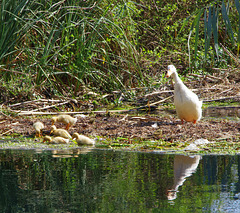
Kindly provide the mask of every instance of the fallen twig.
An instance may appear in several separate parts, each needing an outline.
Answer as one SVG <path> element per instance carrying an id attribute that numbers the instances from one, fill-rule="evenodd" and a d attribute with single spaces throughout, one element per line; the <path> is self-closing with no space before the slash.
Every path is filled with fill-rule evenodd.
<path id="1" fill-rule="evenodd" d="M 10 72 L 18 74 L 30 76 L 29 75 L 28 73 L 25 73 L 17 71 L 6 69 L 2 67 L 0 67 L 0 71 L 3 71 Z"/>
<path id="2" fill-rule="evenodd" d="M 157 91 L 144 95 L 145 98 L 151 96 L 157 95 L 165 93 L 172 93 L 175 91 L 173 90 L 166 90 L 162 91 Z M 191 91 L 195 92 L 207 90 L 215 90 L 218 88 L 200 88 L 198 89 L 191 89 Z"/>
<path id="3" fill-rule="evenodd" d="M 157 105 L 158 104 L 164 102 L 169 99 L 175 96 L 173 95 L 171 96 L 170 96 L 162 100 L 149 104 L 149 106 Z"/>
<path id="4" fill-rule="evenodd" d="M 226 53 L 238 64 L 240 63 L 240 61 L 236 55 L 235 55 L 231 52 L 229 51 L 231 50 L 229 50 L 224 46 L 220 43 L 221 46 Z"/>
<path id="5" fill-rule="evenodd" d="M 141 115 L 141 117 L 139 116 L 131 117 L 131 120 L 135 120 L 146 121 L 161 121 L 162 123 L 162 119 L 154 117 L 152 117 L 145 115 L 147 116 L 142 117 Z"/>
<path id="6" fill-rule="evenodd" d="M 62 102 L 62 100 L 58 100 L 48 99 L 38 99 L 36 100 L 28 101 L 14 104 L 10 105 L 7 106 L 9 107 L 13 107 L 21 105 L 23 105 L 31 103 L 35 103 L 40 101 L 41 102 Z"/>
<path id="7" fill-rule="evenodd" d="M 23 116 L 30 115 L 50 115 L 67 114 L 73 114 L 71 115 L 77 114 L 75 115 L 79 114 L 83 114 L 100 113 L 116 113 L 125 112 L 129 112 L 133 110 L 135 109 L 133 109 L 131 110 L 111 110 L 95 111 L 89 111 L 73 112 L 43 112 L 27 111 L 22 111 L 17 114 L 20 116 L 25 115 Z"/>
<path id="8" fill-rule="evenodd" d="M 40 108 L 33 110 L 32 109 L 33 113 L 35 111 L 43 110 L 56 107 L 57 106 L 59 106 L 69 103 L 69 101 L 67 101 L 57 104 L 55 104 L 53 105 Z"/>
<path id="9" fill-rule="evenodd" d="M 219 93 L 218 95 L 228 92 L 234 89 L 232 88 L 225 90 Z"/>
<path id="10" fill-rule="evenodd" d="M 5 135 L 10 132 L 14 130 L 15 129 L 11 129 L 1 134 L 0 135 L 0 136 Z"/>
<path id="11" fill-rule="evenodd" d="M 196 74 L 192 74 L 194 73 L 190 74 L 190 75 L 195 77 L 207 79 L 213 81 L 217 81 L 215 80 L 220 81 L 224 82 L 224 80 L 220 78 L 213 76 L 212 76 L 208 74 L 204 76 Z"/>
<path id="12" fill-rule="evenodd" d="M 172 93 L 175 91 L 173 90 L 166 90 L 162 91 L 157 91 L 144 95 L 145 98 L 151 96 L 157 95 L 165 93 Z"/>

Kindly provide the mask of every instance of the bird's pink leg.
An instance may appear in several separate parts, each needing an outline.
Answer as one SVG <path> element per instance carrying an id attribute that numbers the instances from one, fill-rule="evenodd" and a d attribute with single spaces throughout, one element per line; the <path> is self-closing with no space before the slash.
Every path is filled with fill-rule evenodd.
<path id="1" fill-rule="evenodd" d="M 69 122 L 66 127 L 66 130 L 68 130 L 70 126 Z"/>

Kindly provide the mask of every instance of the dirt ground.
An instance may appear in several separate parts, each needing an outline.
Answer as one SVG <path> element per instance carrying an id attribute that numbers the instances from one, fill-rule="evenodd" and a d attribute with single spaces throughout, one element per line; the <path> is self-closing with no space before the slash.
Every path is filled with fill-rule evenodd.
<path id="1" fill-rule="evenodd" d="M 95 113 L 87 114 L 84 118 L 78 115 L 78 122 L 68 131 L 72 134 L 76 132 L 95 138 L 96 136 L 114 139 L 119 138 L 125 138 L 127 143 L 131 143 L 131 141 L 136 139 L 140 140 L 151 140 L 178 141 L 184 142 L 187 141 L 193 141 L 200 138 L 208 139 L 209 141 L 230 140 L 233 142 L 239 142 L 240 136 L 240 126 L 239 115 L 236 115 L 234 119 L 222 118 L 218 118 L 204 117 L 196 124 L 186 122 L 182 125 L 180 121 L 176 116 L 174 107 L 170 111 L 167 103 L 173 103 L 172 98 L 165 100 L 169 96 L 173 95 L 171 84 L 161 85 L 159 89 L 150 94 L 146 94 L 140 98 L 146 97 L 150 103 L 156 103 L 160 100 L 164 100 L 158 104 L 158 111 L 151 115 L 147 113 L 135 111 L 134 113 L 127 112 L 121 113 Z M 198 89 L 195 91 L 204 102 L 204 108 L 207 108 L 212 102 L 225 102 L 225 107 L 229 107 L 227 103 L 234 102 L 234 107 L 239 107 L 240 95 L 240 75 L 237 73 L 232 75 L 224 77 L 214 76 L 207 77 L 203 80 L 191 79 L 185 83 L 190 88 L 193 86 Z M 3 113 L 0 117 L 0 133 L 1 137 L 9 135 L 16 135 L 30 136 L 34 137 L 34 130 L 32 126 L 35 121 L 41 120 L 46 126 L 43 134 L 49 134 L 51 123 L 50 116 L 44 116 L 35 115 L 27 116 L 18 116 L 17 113 L 13 116 L 8 116 Z M 18 112 L 20 110 L 32 110 L 34 107 L 27 105 L 21 105 L 9 106 L 11 111 Z M 64 127 L 61 123 L 56 123 L 56 127 Z M 35 109 L 44 107 L 36 104 Z M 49 109 L 46 106 L 46 110 L 40 110 L 45 112 Z"/>
<path id="2" fill-rule="evenodd" d="M 130 116 L 120 114 L 106 115 L 99 114 L 95 116 L 88 116 L 85 118 L 80 118 L 76 124 L 69 130 L 70 134 L 77 132 L 92 137 L 100 136 L 115 139 L 121 137 L 126 138 L 130 143 L 132 139 L 147 140 L 156 140 L 161 139 L 167 141 L 191 141 L 202 138 L 207 139 L 210 141 L 221 140 L 225 140 L 238 141 L 240 137 L 240 127 L 239 122 L 224 119 L 220 120 L 211 120 L 203 118 L 201 121 L 194 125 L 193 123 L 185 123 L 182 125 L 179 119 L 162 117 L 159 121 L 140 121 Z M 13 121 L 7 120 L 1 122 L 0 127 L 2 133 L 9 131 L 9 134 L 15 133 L 14 135 L 34 136 L 34 130 L 32 126 L 35 121 L 41 120 L 46 126 L 44 134 L 49 134 L 51 123 L 50 119 L 44 118 L 41 119 L 30 117 L 28 118 L 19 118 Z M 62 124 L 58 123 L 55 125 L 59 128 L 65 128 Z"/>

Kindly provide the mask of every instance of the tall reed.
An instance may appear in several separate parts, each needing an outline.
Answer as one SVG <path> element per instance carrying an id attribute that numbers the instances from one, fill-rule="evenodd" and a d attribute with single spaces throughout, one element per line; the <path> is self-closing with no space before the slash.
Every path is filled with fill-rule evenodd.
<path id="1" fill-rule="evenodd" d="M 0 47 L 1 51 L 0 60 L 2 67 L 10 70 L 12 69 L 27 73 L 33 84 L 41 89 L 45 87 L 51 87 L 65 94 L 69 93 L 76 96 L 83 86 L 89 87 L 98 91 L 110 91 L 118 89 L 125 90 L 133 86 L 144 84 L 144 79 L 138 63 L 138 55 L 135 49 L 135 43 L 134 39 L 135 27 L 132 17 L 136 10 L 135 5 L 129 1 L 102 0 L 98 1 L 82 1 L 72 0 L 52 1 L 48 0 L 32 1 L 4 0 L 1 6 L 1 13 L 10 24 L 2 27 L 1 35 L 5 35 L 5 41 L 1 41 Z M 16 76 L 16 72 L 9 72 L 12 76 Z M 9 6 L 12 5 L 18 5 L 17 9 Z"/>

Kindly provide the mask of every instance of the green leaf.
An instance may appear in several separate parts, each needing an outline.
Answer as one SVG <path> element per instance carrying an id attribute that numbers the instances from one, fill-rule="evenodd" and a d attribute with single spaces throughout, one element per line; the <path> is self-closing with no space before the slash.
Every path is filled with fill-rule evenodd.
<path id="1" fill-rule="evenodd" d="M 208 18 L 207 20 L 207 9 L 205 10 L 204 17 L 204 27 L 205 43 L 205 58 L 207 57 L 207 53 L 210 45 L 211 34 L 212 30 L 212 20 L 211 7 L 209 7 Z"/>
<path id="2" fill-rule="evenodd" d="M 224 1 L 224 0 L 222 2 L 222 14 L 224 21 L 226 25 L 226 26 L 230 39 L 232 43 L 233 45 L 234 43 L 234 38 L 232 29 L 230 21 L 228 16 L 226 7 Z"/>
<path id="3" fill-rule="evenodd" d="M 218 8 L 215 9 L 215 5 L 213 8 L 213 14 L 212 25 L 213 33 L 214 41 L 214 45 L 217 57 L 219 60 L 219 55 L 218 40 Z"/>
<path id="4" fill-rule="evenodd" d="M 196 28 L 195 37 L 195 53 L 194 57 L 196 60 L 197 50 L 198 45 L 199 33 L 199 26 L 200 18 L 203 12 L 203 9 L 201 9 L 198 14 L 196 18 L 196 23 L 195 24 Z"/>
<path id="5" fill-rule="evenodd" d="M 180 34 L 182 30 L 183 29 L 184 29 L 186 25 L 189 21 L 189 20 L 191 17 L 192 16 L 188 16 L 183 22 L 182 26 L 179 32 Z"/>
<path id="6" fill-rule="evenodd" d="M 239 0 L 235 0 L 235 4 L 238 12 L 240 16 L 240 5 Z"/>
<path id="7" fill-rule="evenodd" d="M 238 45 L 238 53 L 239 53 L 240 39 L 240 5 L 239 0 L 235 0 L 235 4 L 238 12 L 238 19 L 239 17 L 238 25 L 239 23 L 238 27 L 239 25 L 238 32 L 238 37 L 237 41 Z"/>

